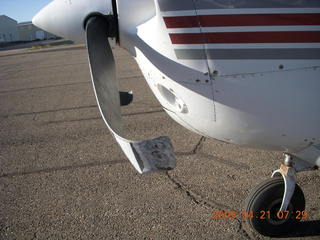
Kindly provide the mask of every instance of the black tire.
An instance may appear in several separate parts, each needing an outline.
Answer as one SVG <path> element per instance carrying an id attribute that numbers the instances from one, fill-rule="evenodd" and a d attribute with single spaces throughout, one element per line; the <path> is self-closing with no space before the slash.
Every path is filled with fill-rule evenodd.
<path id="1" fill-rule="evenodd" d="M 247 215 L 245 217 L 250 226 L 259 233 L 266 236 L 281 236 L 292 229 L 293 225 L 300 221 L 301 217 L 301 212 L 305 210 L 305 200 L 303 192 L 300 187 L 296 184 L 295 190 L 287 210 L 289 211 L 288 216 L 280 219 L 276 216 L 281 205 L 284 192 L 284 181 L 282 177 L 276 177 L 268 179 L 257 186 L 252 190 L 247 199 L 245 207 Z M 251 216 L 249 216 L 251 212 Z"/>

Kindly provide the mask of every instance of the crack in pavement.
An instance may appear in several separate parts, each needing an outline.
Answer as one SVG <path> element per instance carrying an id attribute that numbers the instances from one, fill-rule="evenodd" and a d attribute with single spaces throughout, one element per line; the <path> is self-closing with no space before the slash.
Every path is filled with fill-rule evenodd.
<path id="1" fill-rule="evenodd" d="M 230 209 L 230 207 L 224 204 L 217 202 L 213 200 L 205 199 L 206 197 L 203 196 L 189 189 L 188 188 L 188 187 L 176 178 L 175 178 L 171 175 L 170 175 L 168 171 L 166 171 L 166 175 L 172 183 L 174 183 L 179 190 L 181 190 L 186 193 L 186 194 L 191 200 L 197 204 L 205 207 L 209 209 L 217 209 L 215 208 L 224 209 Z"/>
<path id="2" fill-rule="evenodd" d="M 222 203 L 216 202 L 218 201 L 211 200 L 204 196 L 191 190 L 184 184 L 176 178 L 169 174 L 169 171 L 166 171 L 166 175 L 169 180 L 176 186 L 178 190 L 184 192 L 192 201 L 198 205 L 207 209 L 214 210 L 214 209 L 225 210 L 232 209 L 231 207 Z M 205 137 L 201 137 L 197 144 L 195 146 L 193 150 L 189 152 L 182 152 L 175 154 L 180 156 L 189 155 L 196 155 L 201 149 L 206 139 Z M 241 219 L 237 219 L 235 218 L 239 225 L 238 231 L 237 232 L 247 239 L 252 240 L 252 239 L 245 229 L 244 229 L 242 220 Z"/>
<path id="3" fill-rule="evenodd" d="M 62 84 L 49 85 L 43 86 L 34 87 L 26 88 L 17 89 L 7 90 L 0 91 L 0 94 L 17 93 L 15 92 L 29 91 L 39 89 L 53 88 L 58 87 L 67 86 L 71 86 L 85 84 L 90 84 L 91 86 L 91 81 L 82 81 L 80 82 L 74 82 Z M 141 77 L 141 75 L 136 75 L 138 76 L 122 77 L 118 78 L 119 81 L 124 80 L 135 79 Z"/>
<path id="4" fill-rule="evenodd" d="M 22 139 L 6 139 L 3 141 L 0 140 L 0 146 L 16 146 L 28 144 L 32 144 L 45 143 L 49 142 L 53 139 L 61 139 L 53 136 L 45 136 L 41 138 L 32 136 L 23 137 Z M 56 124 L 72 122 L 90 121 L 95 120 L 102 120 L 101 116 L 96 116 L 98 117 L 80 119 L 76 119 L 66 120 L 56 121 L 46 122 L 42 124 L 44 126 L 52 124 Z M 147 114 L 149 114 L 164 113 L 165 112 L 161 109 L 162 110 L 158 110 L 146 112 L 139 112 L 127 114 L 122 115 L 125 117 Z M 74 137 L 68 136 L 64 136 L 64 139 L 72 140 L 77 139 L 80 137 L 78 135 Z M 109 134 L 109 131 L 103 131 L 102 135 Z M 104 129 L 107 130 L 107 128 Z"/>
<path id="5" fill-rule="evenodd" d="M 47 110 L 42 111 L 26 112 L 3 115 L 0 115 L 0 118 L 5 119 L 9 118 L 10 117 L 15 117 L 31 115 L 38 114 L 52 113 L 56 112 L 65 111 L 80 110 L 78 109 L 94 108 L 98 106 L 96 104 L 92 104 L 94 105 L 91 105 L 75 107 L 64 108 Z M 124 114 L 121 116 L 130 116 L 139 115 L 143 113 L 144 112 L 137 112 L 139 113 Z M 160 111 L 158 112 L 162 112 L 164 111 L 161 107 L 161 109 L 154 110 L 154 112 Z M 153 111 L 150 111 L 145 113 L 149 114 L 147 113 L 153 113 Z M 149 107 L 153 107 L 155 106 L 151 106 Z M 79 120 L 81 120 L 80 118 Z"/>
<path id="6" fill-rule="evenodd" d="M 119 159 L 117 160 L 100 162 L 96 162 L 88 163 L 77 165 L 73 165 L 58 167 L 51 168 L 39 169 L 21 172 L 5 173 L 1 175 L 0 174 L 0 178 L 7 178 L 17 176 L 31 175 L 34 174 L 47 173 L 59 171 L 71 170 L 75 169 L 92 167 L 106 165 L 111 165 L 121 163 L 130 163 L 125 159 Z M 202 141 L 203 143 L 203 141 L 202 137 L 197 145 L 197 146 L 201 144 Z M 1 158 L 6 159 L 2 156 L 0 156 Z M 194 151 L 197 147 L 195 147 Z"/>
<path id="7" fill-rule="evenodd" d="M 247 164 L 241 163 L 242 162 L 237 162 L 232 160 L 219 157 L 209 154 L 202 152 L 200 152 L 196 154 L 199 158 L 206 159 L 211 159 L 216 162 L 220 163 L 229 167 L 234 167 L 232 168 L 238 169 L 249 170 L 250 168 L 251 167 Z"/>
<path id="8" fill-rule="evenodd" d="M 77 169 L 95 167 L 97 166 L 110 165 L 122 163 L 128 163 L 127 159 L 121 159 L 105 162 L 98 162 L 86 163 L 78 165 L 74 165 L 59 167 L 40 169 L 32 170 L 28 171 L 20 172 L 7 173 L 0 175 L 0 179 L 3 178 L 9 178 L 19 176 L 23 176 L 35 174 L 50 173 L 60 171 L 65 171 Z M 211 200 L 204 196 L 191 190 L 184 184 L 176 178 L 169 174 L 169 171 L 165 171 L 166 175 L 171 182 L 177 187 L 177 189 L 185 193 L 193 202 L 202 207 L 213 210 L 219 208 L 217 209 L 224 210 L 231 209 L 231 207 L 222 203 L 216 202 L 218 201 Z M 196 155 L 201 149 L 206 139 L 205 137 L 201 137 L 195 146 L 192 150 L 188 152 L 176 153 L 176 155 Z M 239 227 L 237 232 L 247 239 L 252 239 L 243 227 L 243 223 L 242 223 L 241 219 L 234 219 L 239 223 Z"/>
<path id="9" fill-rule="evenodd" d="M 51 121 L 45 123 L 42 125 L 58 124 L 62 123 L 79 122 L 85 121 L 98 120 L 102 120 L 102 118 L 101 116 L 97 116 L 97 117 L 88 118 L 74 119 L 67 120 Z M 122 117 L 135 116 L 139 115 L 148 114 L 161 113 L 165 111 L 162 108 L 161 110 L 157 110 L 144 112 L 137 112 L 125 114 L 122 115 Z"/>
<path id="10" fill-rule="evenodd" d="M 76 63 L 77 62 L 70 64 L 66 64 L 50 65 L 37 65 L 37 68 L 45 69 L 52 68 L 59 68 L 64 67 L 77 66 L 81 65 L 88 64 L 88 62 L 80 62 Z M 14 73 L 28 71 L 32 71 L 37 69 L 35 68 L 30 67 L 28 68 L 17 68 L 14 70 L 3 71 L 5 72 L 3 73 Z M 23 66 L 22 64 L 21 66 Z M 10 67 L 9 69 L 11 69 Z"/>
<path id="11" fill-rule="evenodd" d="M 0 118 L 4 118 L 13 117 L 29 115 L 39 114 L 50 113 L 62 111 L 68 111 L 81 109 L 90 108 L 94 108 L 98 106 L 95 104 L 93 105 L 82 106 L 76 107 L 64 108 L 48 110 L 41 111 L 18 113 L 6 115 L 0 115 Z"/>
<path id="12" fill-rule="evenodd" d="M 198 150 L 199 152 L 203 146 L 203 145 L 206 140 L 206 138 L 202 136 L 199 141 L 196 145 L 192 151 L 192 154 L 197 154 Z"/>
<path id="13" fill-rule="evenodd" d="M 198 153 L 198 151 L 202 148 L 204 141 L 205 143 L 206 138 L 202 136 L 198 142 L 192 150 L 187 152 L 176 152 L 175 155 L 178 156 L 185 156 L 194 155 Z"/>
<path id="14" fill-rule="evenodd" d="M 16 176 L 20 176 L 36 174 L 47 173 L 59 171 L 73 170 L 74 169 L 85 168 L 99 166 L 108 165 L 112 165 L 122 163 L 128 163 L 130 162 L 125 159 L 121 159 L 117 160 L 101 162 L 96 162 L 88 163 L 77 165 L 73 165 L 58 167 L 51 168 L 39 169 L 21 172 L 5 173 L 1 175 L 0 174 L 0 178 L 8 178 Z M 0 155 L 0 158 L 5 159 L 4 157 Z"/>
<path id="15" fill-rule="evenodd" d="M 207 209 L 213 210 L 217 209 L 222 210 L 227 210 L 232 209 L 230 206 L 220 203 L 216 201 L 207 199 L 206 197 L 199 194 L 191 190 L 184 184 L 176 178 L 169 174 L 169 171 L 166 171 L 166 175 L 171 182 L 177 187 L 177 189 L 185 193 L 192 201 L 198 205 Z M 241 219 L 233 218 L 238 222 L 239 226 L 237 233 L 239 233 L 244 237 L 247 239 L 252 240 L 252 239 L 248 233 L 244 228 L 243 223 Z"/>
<path id="16" fill-rule="evenodd" d="M 86 163 L 77 165 L 73 165 L 58 167 L 49 168 L 32 170 L 28 171 L 20 172 L 5 173 L 1 175 L 0 174 L 0 179 L 3 178 L 9 178 L 17 176 L 21 176 L 37 174 L 48 173 L 60 171 L 64 171 L 77 169 L 94 167 L 99 166 L 104 166 L 113 165 L 121 163 L 130 163 L 125 159 L 117 159 L 119 160 L 106 161 L 102 162 L 98 162 Z"/>
<path id="17" fill-rule="evenodd" d="M 62 171 L 75 169 L 80 168 L 84 168 L 97 166 L 114 164 L 123 163 L 128 163 L 130 162 L 125 159 L 120 159 L 122 160 L 117 160 L 105 162 L 97 162 L 87 163 L 79 165 L 74 165 L 66 166 L 51 168 L 39 169 L 21 172 L 5 173 L 1 175 L 0 174 L 0 178 L 7 178 L 17 176 L 31 175 L 33 174 L 48 173 L 58 171 Z M 36 144 L 32 141 L 30 142 L 27 141 L 22 143 Z M 40 141 L 37 137 L 38 142 L 42 143 L 44 141 Z M 5 159 L 4 157 L 0 155 L 1 158 Z M 6 145 L 3 143 L 1 143 L 1 145 Z M 159 111 L 163 113 L 163 110 Z M 202 141 L 200 138 L 200 142 Z M 9 145 L 8 142 L 7 145 Z"/>
<path id="18" fill-rule="evenodd" d="M 53 85 L 41 86 L 29 88 L 16 89 L 0 91 L 0 94 L 11 93 L 26 91 L 28 91 L 38 89 L 42 89 L 51 88 L 67 86 L 79 85 L 84 84 L 89 84 L 92 82 L 87 81 L 84 81 L 80 82 L 75 82 L 63 84 L 57 84 Z"/>

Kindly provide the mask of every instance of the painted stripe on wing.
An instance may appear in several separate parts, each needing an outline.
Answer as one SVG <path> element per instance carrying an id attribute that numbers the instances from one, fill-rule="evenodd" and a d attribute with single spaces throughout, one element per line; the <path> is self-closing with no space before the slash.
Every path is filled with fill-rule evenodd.
<path id="1" fill-rule="evenodd" d="M 207 44 L 205 45 L 206 49 L 303 49 L 307 48 L 316 49 L 320 49 L 320 43 L 268 43 L 253 43 L 249 44 Z M 204 49 L 204 45 L 202 44 L 183 44 L 179 45 L 174 45 L 175 50 L 176 49 Z"/>
<path id="2" fill-rule="evenodd" d="M 204 33 L 208 33 L 212 32 L 216 33 L 221 32 L 281 32 L 290 31 L 288 32 L 295 31 L 320 31 L 320 25 L 314 25 L 312 26 L 256 26 L 228 27 L 204 27 L 200 29 L 201 28 L 176 28 L 168 29 L 169 34 L 170 33 L 200 33 L 200 32 Z"/>
<path id="3" fill-rule="evenodd" d="M 199 0 L 195 1 L 191 0 L 158 0 L 159 6 L 161 11 L 179 11 L 184 10 L 207 9 L 230 9 L 253 8 L 313 8 L 320 8 L 320 0 L 227 0 L 214 0 L 210 1 L 206 0 Z"/>
<path id="4" fill-rule="evenodd" d="M 205 51 L 202 49 L 175 49 L 175 53 L 178 59 L 190 59 L 194 60 L 205 59 L 237 59 L 235 60 L 242 59 L 309 59 L 307 60 L 314 59 L 320 59 L 320 48 L 313 49 L 311 48 L 307 49 L 303 48 L 295 48 L 291 49 L 208 49 Z"/>
<path id="5" fill-rule="evenodd" d="M 189 16 L 167 17 L 163 17 L 167 28 L 195 28 L 200 26 L 203 27 L 224 27 L 247 26 L 283 26 L 316 25 L 320 25 L 320 16 L 319 12 L 314 14 L 244 14 L 222 15 L 211 15 Z"/>
<path id="6" fill-rule="evenodd" d="M 235 43 L 233 44 L 243 43 L 241 44 L 252 43 L 320 43 L 320 31 L 289 31 L 287 32 L 233 32 L 211 33 L 173 33 L 169 34 L 170 37 L 173 44 L 205 44 L 209 43 L 218 44 L 223 44 L 225 43 L 230 44 Z"/>
<path id="7" fill-rule="evenodd" d="M 230 15 L 243 14 L 305 14 L 320 13 L 320 8 L 258 8 L 260 9 L 254 8 L 250 9 L 246 8 L 244 9 L 209 9 L 197 10 L 175 11 L 161 12 L 162 16 L 170 17 L 179 16 L 194 16 L 199 15 L 197 16 L 204 15 L 225 15 L 232 14 Z"/>

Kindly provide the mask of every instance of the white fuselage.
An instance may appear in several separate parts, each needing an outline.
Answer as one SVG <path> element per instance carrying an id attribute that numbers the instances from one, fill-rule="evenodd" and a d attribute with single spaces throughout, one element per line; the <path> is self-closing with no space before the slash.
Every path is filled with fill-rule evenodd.
<path id="1" fill-rule="evenodd" d="M 305 36 L 320 30 L 318 25 L 305 26 L 300 24 L 288 26 L 247 26 L 228 26 L 210 27 L 180 26 L 174 23 L 174 17 L 189 16 L 225 16 L 236 17 L 240 14 L 272 14 L 276 16 L 280 14 L 320 14 L 320 8 L 301 8 L 291 7 L 279 9 L 273 8 L 227 9 L 183 9 L 188 7 L 181 5 L 181 10 L 161 9 L 157 1 L 139 1 L 143 8 L 134 4 L 128 8 L 128 1 L 118 1 L 120 29 L 128 24 L 136 25 L 132 32 L 122 31 L 120 37 L 120 44 L 134 55 L 152 91 L 170 116 L 183 126 L 200 134 L 227 142 L 254 147 L 291 152 L 297 152 L 311 145 L 320 145 L 320 103 L 319 99 L 320 85 L 320 42 L 311 42 L 296 36 L 297 32 Z M 241 40 L 237 43 L 206 42 L 202 43 L 191 38 L 208 33 L 229 33 L 231 32 L 240 37 L 254 33 L 264 34 Z M 297 40 L 281 40 L 277 33 L 297 37 Z M 140 20 L 120 17 L 129 15 L 131 11 L 140 16 Z M 282 42 L 278 43 L 271 40 L 278 37 Z M 226 34 L 224 41 L 231 41 Z M 319 39 L 318 31 L 315 38 Z"/>
<path id="2" fill-rule="evenodd" d="M 202 135 L 232 143 L 254 147 L 285 151 L 295 153 L 311 145 L 320 146 L 320 103 L 319 99 L 320 85 L 320 3 L 316 0 L 242 0 L 238 1 L 212 0 L 186 0 L 182 1 L 164 0 L 117 0 L 117 8 L 119 20 L 120 46 L 126 49 L 134 56 L 140 67 L 144 76 L 153 92 L 164 108 L 172 118 L 185 127 Z M 87 0 L 55 0 L 35 17 L 33 21 L 58 35 L 77 41 L 85 40 L 84 22 L 87 17 L 93 14 L 112 15 L 112 0 L 97 0 L 89 4 Z"/>

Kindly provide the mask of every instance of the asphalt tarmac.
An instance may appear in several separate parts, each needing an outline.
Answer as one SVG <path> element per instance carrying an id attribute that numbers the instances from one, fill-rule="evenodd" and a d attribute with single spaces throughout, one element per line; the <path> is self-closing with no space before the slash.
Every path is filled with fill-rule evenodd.
<path id="1" fill-rule="evenodd" d="M 134 103 L 122 109 L 127 133 L 133 141 L 162 136 L 171 136 L 177 157 L 177 168 L 170 172 L 159 174 L 139 175 L 124 156 L 109 132 L 99 114 L 91 85 L 86 49 L 80 45 L 36 50 L 23 49 L 0 52 L 0 240 L 23 239 L 268 239 L 254 232 L 248 227 L 243 219 L 211 219 L 213 210 L 234 210 L 240 215 L 244 207 L 245 199 L 253 187 L 270 176 L 279 166 L 283 157 L 281 153 L 244 148 L 201 137 L 175 123 L 163 110 L 147 86 L 135 61 L 125 51 L 118 48 L 114 49 L 120 86 L 123 91 L 134 91 Z M 299 173 L 298 182 L 304 191 L 309 218 L 298 225 L 283 239 L 320 239 L 320 171 Z"/>

